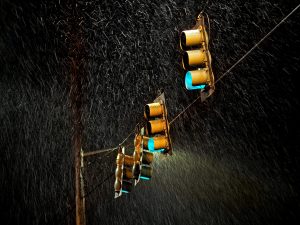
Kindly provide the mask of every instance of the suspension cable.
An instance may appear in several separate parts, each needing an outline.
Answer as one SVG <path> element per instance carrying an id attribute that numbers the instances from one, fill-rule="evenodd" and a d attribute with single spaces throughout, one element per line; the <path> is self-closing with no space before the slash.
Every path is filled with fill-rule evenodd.
<path id="1" fill-rule="evenodd" d="M 284 22 L 300 7 L 300 4 L 299 4 L 285 17 L 272 29 L 258 42 L 245 54 L 234 64 L 223 74 L 219 77 L 215 83 L 215 84 L 223 78 L 229 73 L 230 73 L 232 69 L 236 66 L 245 58 L 255 49 L 271 34 Z"/>

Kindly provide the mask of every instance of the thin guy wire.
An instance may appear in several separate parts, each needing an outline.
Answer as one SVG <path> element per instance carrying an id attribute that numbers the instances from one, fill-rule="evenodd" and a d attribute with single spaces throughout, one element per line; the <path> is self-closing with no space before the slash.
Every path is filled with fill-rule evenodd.
<path id="1" fill-rule="evenodd" d="M 91 156 L 102 153 L 106 152 L 110 152 L 118 149 L 119 146 L 124 144 L 129 138 L 133 133 L 134 135 L 135 130 L 133 130 L 118 146 L 111 148 L 99 150 L 89 152 L 83 153 L 83 155 L 84 157 Z"/>
<path id="2" fill-rule="evenodd" d="M 222 75 L 221 75 L 215 83 L 215 84 L 219 81 L 225 76 L 237 65 L 245 58 L 255 49 L 272 33 L 284 22 L 300 7 L 300 4 L 297 5 L 299 6 L 297 6 L 284 18 L 271 30 L 258 42 L 242 57 L 233 65 Z"/>
<path id="3" fill-rule="evenodd" d="M 171 120 L 169 124 L 170 125 L 180 116 L 191 106 L 200 98 L 201 98 L 201 95 L 198 97 L 191 103 L 182 111 Z"/>
<path id="4" fill-rule="evenodd" d="M 83 153 L 84 158 L 85 157 L 90 156 L 101 153 L 112 151 L 118 148 L 116 147 L 112 148 L 97 150 L 94 151 Z"/>

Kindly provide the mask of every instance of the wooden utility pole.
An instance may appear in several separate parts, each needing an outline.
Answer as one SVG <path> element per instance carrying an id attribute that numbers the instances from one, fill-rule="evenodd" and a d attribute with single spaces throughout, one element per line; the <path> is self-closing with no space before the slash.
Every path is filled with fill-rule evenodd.
<path id="1" fill-rule="evenodd" d="M 82 85 L 84 73 L 84 65 L 83 61 L 84 59 L 83 32 L 81 27 L 82 17 L 80 17 L 79 12 L 78 6 L 74 0 L 72 0 L 71 3 L 71 13 L 69 34 L 70 50 L 69 48 L 70 78 L 70 94 L 69 92 L 72 121 L 72 148 L 74 153 L 75 179 L 75 193 L 76 215 L 76 225 L 86 225 L 85 214 L 85 205 L 83 175 L 83 165 L 82 142 L 82 134 L 83 128 L 81 119 L 82 117 L 82 102 L 83 96 L 82 89 Z"/>
<path id="2" fill-rule="evenodd" d="M 82 124 L 81 120 L 82 112 L 81 105 L 82 107 L 82 100 L 81 80 L 79 77 L 80 75 L 78 70 L 78 66 L 74 60 L 71 69 L 71 88 L 70 92 L 71 102 L 71 108 L 73 121 L 72 140 L 72 146 L 74 154 L 75 168 L 75 192 L 76 214 L 76 225 L 85 225 L 85 201 L 84 197 L 83 174 L 83 165 L 82 142 Z"/>

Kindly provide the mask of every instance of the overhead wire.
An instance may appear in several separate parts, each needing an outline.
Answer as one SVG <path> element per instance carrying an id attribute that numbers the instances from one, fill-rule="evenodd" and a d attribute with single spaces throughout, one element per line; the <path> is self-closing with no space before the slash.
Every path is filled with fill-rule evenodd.
<path id="1" fill-rule="evenodd" d="M 122 146 L 129 138 L 129 137 L 135 133 L 135 128 L 118 146 L 110 148 L 106 149 L 97 150 L 88 152 L 84 152 L 83 155 L 83 157 L 91 156 L 102 153 L 107 152 L 111 152 L 116 150 L 120 147 L 119 146 Z M 135 126 L 137 126 L 141 123 L 139 123 Z"/>
<path id="2" fill-rule="evenodd" d="M 219 82 L 222 79 L 228 74 L 230 73 L 233 68 L 237 65 L 245 58 L 255 49 L 271 34 L 284 22 L 300 7 L 300 4 L 299 4 L 286 16 L 272 29 L 259 41 L 247 52 L 234 64 L 223 74 L 216 80 L 215 84 Z"/>

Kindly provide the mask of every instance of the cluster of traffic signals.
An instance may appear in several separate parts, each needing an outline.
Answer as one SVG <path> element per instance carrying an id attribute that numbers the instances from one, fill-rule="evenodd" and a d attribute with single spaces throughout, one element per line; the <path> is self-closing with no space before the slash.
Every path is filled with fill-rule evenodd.
<path id="1" fill-rule="evenodd" d="M 144 108 L 144 120 L 143 125 L 135 134 L 133 155 L 125 155 L 125 147 L 120 146 L 118 152 L 116 161 L 117 167 L 115 173 L 115 182 L 114 186 L 115 190 L 115 198 L 119 197 L 124 193 L 130 193 L 140 180 L 150 180 L 152 176 L 152 170 L 153 153 L 172 154 L 172 146 L 169 131 L 169 124 L 167 116 L 167 112 L 164 95 L 162 93 L 153 103 L 147 104 Z"/>
<path id="2" fill-rule="evenodd" d="M 132 156 L 125 154 L 125 147 L 120 146 L 116 161 L 117 167 L 115 173 L 115 182 L 114 186 L 115 192 L 115 199 L 125 193 L 129 193 L 140 180 L 150 180 L 152 176 L 152 169 L 153 153 L 159 153 L 172 155 L 172 147 L 169 132 L 169 124 L 168 120 L 164 94 L 161 94 L 153 103 L 147 104 L 144 108 L 144 121 L 143 125 L 136 133 L 134 141 L 134 150 Z M 197 18 L 195 26 L 190 30 L 183 31 L 180 36 L 180 46 L 183 51 L 182 64 L 183 68 L 186 72 L 185 77 L 185 86 L 187 90 L 200 90 L 201 100 L 203 101 L 214 92 L 214 77 L 211 64 L 211 56 L 209 50 L 209 36 L 206 30 L 206 24 L 209 24 L 209 21 L 205 21 L 205 18 L 201 13 Z"/>

